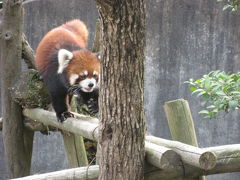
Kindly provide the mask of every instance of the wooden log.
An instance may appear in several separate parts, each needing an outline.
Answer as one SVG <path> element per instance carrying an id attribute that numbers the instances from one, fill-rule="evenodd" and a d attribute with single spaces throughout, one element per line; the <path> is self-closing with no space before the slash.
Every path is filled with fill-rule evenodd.
<path id="1" fill-rule="evenodd" d="M 194 167 L 186 165 L 185 168 L 178 167 L 173 169 L 172 168 L 166 169 L 159 169 L 148 164 L 145 165 L 145 171 L 144 175 L 146 180 L 157 180 L 161 179 L 168 180 L 176 180 L 189 179 L 203 175 L 207 175 L 221 173 L 231 172 L 235 172 L 240 171 L 240 162 L 239 160 L 240 144 L 235 145 L 230 145 L 217 147 L 207 148 L 207 149 L 212 151 L 218 154 L 225 154 L 225 160 L 214 168 L 210 170 L 204 170 Z M 16 180 L 35 180 L 50 179 L 54 180 L 67 179 L 78 179 L 78 178 L 86 180 L 86 168 L 78 168 L 65 170 L 44 174 L 31 176 L 15 179 Z M 92 178 L 96 178 L 97 180 L 98 174 L 98 166 L 90 166 L 88 172 L 88 180 Z M 232 163 L 230 159 L 237 159 L 238 163 L 234 163 L 234 166 L 230 165 Z M 226 160 L 227 161 L 231 162 L 227 165 L 225 164 Z M 223 161 L 220 158 L 219 161 Z"/>
<path id="2" fill-rule="evenodd" d="M 164 169 L 160 169 L 146 162 L 145 164 L 144 175 L 144 179 L 147 180 L 179 180 L 183 180 L 184 172 L 182 166 L 177 166 L 173 169 L 174 168 Z"/>
<path id="3" fill-rule="evenodd" d="M 62 134 L 64 142 L 65 150 L 67 155 L 69 166 L 69 168 L 73 168 L 87 166 L 88 164 L 87 154 L 86 152 L 84 143 L 83 138 L 82 136 L 74 134 L 75 133 L 66 133 L 62 131 Z M 76 105 L 76 99 L 73 95 L 71 103 L 71 110 L 75 111 L 77 110 Z"/>
<path id="4" fill-rule="evenodd" d="M 207 175 L 224 173 L 239 172 L 240 172 L 240 144 L 231 144 L 233 145 L 229 145 L 219 146 L 215 147 L 203 148 L 203 150 L 213 152 L 217 157 L 217 159 L 216 166 L 212 169 L 205 171 L 198 169 L 193 169 L 192 167 L 186 166 L 186 176 L 190 177 L 197 176 L 197 174 Z"/>
<path id="5" fill-rule="evenodd" d="M 167 169 L 160 169 L 152 166 L 146 170 L 145 175 L 145 179 L 149 180 L 168 179 L 172 179 L 177 180 L 178 177 L 185 178 L 190 178 L 197 177 L 201 175 L 207 175 L 220 173 L 239 172 L 240 170 L 240 144 L 233 145 L 229 146 L 215 147 L 200 149 L 200 148 L 188 145 L 175 141 L 167 140 L 150 136 L 146 136 L 146 141 L 161 145 L 173 150 L 179 154 L 183 158 L 185 158 L 184 162 L 191 164 L 193 163 L 194 159 L 200 161 L 209 161 L 212 159 L 214 161 L 210 163 L 216 164 L 213 169 L 206 170 L 186 164 Z M 97 140 L 98 134 L 98 126 L 95 122 L 99 121 L 95 118 L 84 116 L 78 115 L 79 119 L 70 118 L 66 121 L 62 123 L 57 122 L 56 118 L 54 113 L 40 109 L 25 109 L 23 112 L 28 118 L 37 120 L 47 125 L 51 125 L 57 128 L 69 131 L 83 136 L 93 140 Z M 149 151 L 154 151 L 154 149 L 146 149 L 146 153 Z M 150 162 L 150 159 L 148 159 L 148 164 L 154 164 L 154 162 Z M 225 154 L 225 156 L 221 155 L 221 154 Z M 226 149 L 226 152 L 223 150 Z M 205 154 L 205 152 L 209 152 Z M 189 156 L 188 158 L 185 156 Z M 222 160 L 224 156 L 224 160 Z"/>
<path id="6" fill-rule="evenodd" d="M 231 145 L 227 145 L 214 147 L 207 148 L 204 148 L 201 150 L 213 152 L 217 157 L 217 159 L 216 166 L 213 168 L 208 170 L 204 170 L 187 164 L 184 164 L 184 168 L 168 169 L 163 169 L 163 170 L 155 168 L 156 167 L 146 165 L 145 175 L 145 179 L 149 180 L 168 179 L 172 179 L 176 180 L 180 178 L 181 179 L 192 179 L 198 177 L 202 175 L 208 175 L 226 173 L 236 172 L 240 172 L 240 144 L 235 144 Z"/>
<path id="7" fill-rule="evenodd" d="M 172 139 L 180 142 L 198 147 L 198 144 L 195 130 L 194 123 L 191 113 L 189 105 L 187 101 L 182 99 L 177 99 L 179 100 L 170 101 L 165 103 L 164 108 L 166 115 L 169 127 L 171 133 Z M 195 178 L 198 180 L 205 180 L 205 177 L 198 177 L 200 178 Z"/>
<path id="8" fill-rule="evenodd" d="M 29 130 L 32 131 L 39 131 L 43 134 L 48 135 L 50 134 L 50 131 L 57 131 L 58 129 L 54 127 L 50 126 L 44 126 L 44 124 L 36 121 L 30 120 L 32 119 L 25 118 L 24 121 L 24 127 Z"/>
<path id="9" fill-rule="evenodd" d="M 98 119 L 87 116 L 82 116 L 78 115 L 78 119 L 73 118 L 69 118 L 65 121 L 62 123 L 58 122 L 54 113 L 41 109 L 38 108 L 34 109 L 24 109 L 23 114 L 27 117 L 34 120 L 38 121 L 44 124 L 45 125 L 53 126 L 59 129 L 61 129 L 65 131 L 68 131 L 75 134 L 80 135 L 86 138 L 97 141 L 98 139 L 98 124 L 95 123 Z M 150 143 L 146 143 L 146 148 L 147 160 L 149 163 L 154 165 L 160 168 L 169 168 L 177 166 L 180 164 L 180 159 L 178 155 L 174 152 L 173 151 L 166 148 L 154 145 Z"/>
<path id="10" fill-rule="evenodd" d="M 185 164 L 187 164 L 200 168 L 204 170 L 208 170 L 214 168 L 216 164 L 217 160 L 217 158 L 214 152 L 208 151 L 203 149 L 175 141 L 166 140 L 166 139 L 159 138 L 152 136 L 146 136 L 146 140 L 153 143 L 163 146 L 164 146 L 173 150 L 179 154 L 181 156 L 182 160 Z"/>
<path id="11" fill-rule="evenodd" d="M 95 165 L 93 166 L 76 168 L 72 169 L 68 169 L 59 171 L 52 172 L 38 175 L 34 175 L 21 178 L 13 179 L 11 180 L 45 180 L 49 179 L 54 180 L 70 180 L 74 179 L 79 180 L 96 180 L 98 179 L 99 171 L 99 166 Z"/>
<path id="12" fill-rule="evenodd" d="M 174 168 L 181 165 L 181 159 L 179 155 L 177 153 L 170 149 L 165 147 L 154 144 L 149 142 L 145 142 L 146 158 L 146 159 L 149 163 L 150 161 L 152 165 L 161 169 L 169 169 Z"/>
<path id="13" fill-rule="evenodd" d="M 86 166 L 88 165 L 88 161 L 85 149 L 84 142 L 82 136 L 73 134 L 74 133 L 69 133 L 63 132 L 62 134 L 64 142 L 65 150 L 67 155 L 69 168 L 73 168 Z"/>
<path id="14" fill-rule="evenodd" d="M 5 154 L 7 171 L 10 178 L 24 176 L 29 175 L 31 166 L 32 145 L 33 141 L 33 133 L 26 130 L 23 126 L 22 110 L 20 106 L 15 102 L 14 102 L 9 90 L 9 89 L 18 77 L 21 70 L 22 47 L 23 19 L 23 15 L 22 0 L 4 0 L 3 3 L 3 19 L 1 25 L 1 62 L 0 66 L 1 76 L 1 96 L 3 119 L 3 139 Z"/>
<path id="15" fill-rule="evenodd" d="M 78 119 L 72 118 L 68 118 L 65 122 L 61 123 L 57 121 L 56 116 L 54 112 L 50 112 L 39 108 L 34 108 L 36 109 L 24 109 L 23 112 L 24 116 L 42 123 L 47 126 L 53 126 L 59 129 L 66 131 L 72 132 L 72 133 L 84 136 L 86 138 L 97 141 L 98 136 L 98 132 L 97 127 L 98 129 L 98 124 L 92 122 L 96 121 L 96 118 L 93 118 L 89 116 L 78 115 Z"/>
<path id="16" fill-rule="evenodd" d="M 187 144 L 192 145 L 197 147 L 198 146 L 197 139 L 195 131 L 194 124 L 189 107 L 188 102 L 182 99 L 166 102 L 164 105 L 164 108 L 166 115 L 171 134 L 173 140 L 174 140 Z"/>
<path id="17" fill-rule="evenodd" d="M 223 167 L 225 171 L 233 172 L 240 171 L 240 144 L 233 144 L 231 145 L 227 145 L 214 147 L 204 148 L 205 152 L 206 151 L 214 152 L 215 153 L 217 157 L 217 161 L 216 166 L 213 170 L 212 172 L 216 173 L 220 173 L 223 171 Z"/>
<path id="18" fill-rule="evenodd" d="M 24 33 L 22 36 L 23 36 L 22 39 L 23 39 L 22 42 L 22 57 L 27 65 L 28 67 L 28 69 L 36 69 L 35 64 L 35 60 L 34 62 L 35 58 L 34 52 L 33 50 L 28 42 L 26 37 Z"/>
<path id="19" fill-rule="evenodd" d="M 24 121 L 24 128 L 30 131 L 39 131 L 43 134 L 49 135 L 50 131 L 57 131 L 58 129 L 54 127 L 50 126 L 45 126 L 41 123 L 36 121 L 31 120 L 27 118 L 25 118 Z M 2 129 L 2 124 L 3 122 L 2 123 L 3 120 L 1 116 L 0 121 L 0 132 Z"/>

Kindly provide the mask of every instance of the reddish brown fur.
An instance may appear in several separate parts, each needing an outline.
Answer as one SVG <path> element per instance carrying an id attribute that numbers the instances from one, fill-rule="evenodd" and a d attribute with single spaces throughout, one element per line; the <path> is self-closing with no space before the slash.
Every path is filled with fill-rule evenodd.
<path id="1" fill-rule="evenodd" d="M 91 53 L 90 51 L 86 50 L 80 50 L 82 51 L 77 51 L 73 52 L 74 56 L 74 58 L 69 65 L 67 69 L 67 74 L 69 78 L 71 74 L 79 74 L 85 70 L 89 71 L 88 72 L 88 76 L 90 79 L 93 75 L 93 72 L 96 71 L 99 75 L 100 67 L 99 61 L 96 56 Z M 90 62 L 92 63 L 89 63 Z"/>
<path id="2" fill-rule="evenodd" d="M 98 94 L 99 92 L 97 82 L 98 84 L 98 76 L 93 77 L 95 81 L 96 79 L 95 87 L 91 86 L 93 91 L 88 92 L 82 91 L 81 87 L 77 87 L 77 89 L 73 89 L 78 85 L 79 86 L 79 81 L 83 80 L 85 77 L 82 75 L 84 71 L 88 71 L 87 76 L 92 78 L 94 70 L 99 74 L 100 68 L 100 62 L 98 58 L 90 51 L 86 49 L 87 45 L 88 33 L 87 29 L 84 23 L 79 20 L 73 20 L 52 30 L 46 34 L 40 43 L 37 49 L 36 54 L 36 65 L 38 70 L 42 76 L 48 87 L 51 96 L 53 107 L 56 113 L 58 121 L 63 122 L 67 118 L 73 115 L 68 111 L 68 107 L 69 99 L 68 95 L 72 96 L 73 93 L 79 93 L 84 100 L 85 103 L 89 106 L 91 111 L 95 112 L 98 111 Z M 66 60 L 61 67 L 66 68 L 62 71 L 61 69 L 59 72 L 59 63 L 58 54 L 60 49 L 65 49 L 70 55 L 67 57 L 71 57 L 70 51 L 73 55 L 73 59 L 61 59 Z M 79 76 L 72 76 L 76 77 L 75 82 L 70 78 L 72 74 L 76 74 Z M 89 88 L 92 84 L 88 84 Z"/>
<path id="3" fill-rule="evenodd" d="M 50 56 L 63 46 L 65 44 L 69 44 L 80 47 L 81 48 L 86 48 L 87 45 L 88 33 L 87 29 L 85 25 L 82 21 L 78 20 L 73 20 L 68 22 L 67 23 L 53 29 L 44 36 L 44 37 L 39 44 L 39 45 L 36 51 L 36 66 L 38 70 L 42 73 L 43 73 L 48 70 L 47 69 L 49 65 L 49 60 Z"/>

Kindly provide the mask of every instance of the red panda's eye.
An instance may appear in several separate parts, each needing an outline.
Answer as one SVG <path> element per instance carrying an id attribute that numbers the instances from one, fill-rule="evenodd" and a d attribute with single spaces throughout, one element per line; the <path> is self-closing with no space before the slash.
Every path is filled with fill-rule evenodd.
<path id="1" fill-rule="evenodd" d="M 80 75 L 81 80 L 82 79 L 86 79 L 87 77 L 87 75 Z"/>
<path id="2" fill-rule="evenodd" d="M 94 74 L 93 77 L 93 78 L 98 79 L 98 75 Z"/>

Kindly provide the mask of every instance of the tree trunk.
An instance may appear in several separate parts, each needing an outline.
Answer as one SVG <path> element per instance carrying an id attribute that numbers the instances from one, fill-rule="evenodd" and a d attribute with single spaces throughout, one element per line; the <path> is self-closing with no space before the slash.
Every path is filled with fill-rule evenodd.
<path id="1" fill-rule="evenodd" d="M 144 59 L 145 37 L 145 0 L 129 0 L 125 1 L 113 0 L 112 1 L 98 0 L 98 4 L 102 27 L 101 42 L 102 47 L 101 52 L 103 57 L 102 60 L 100 94 L 100 133 L 99 142 L 101 147 L 100 166 L 100 180 L 139 180 L 143 179 L 144 154 L 144 142 L 145 126 L 143 106 L 143 69 Z"/>
<path id="2" fill-rule="evenodd" d="M 21 69 L 22 45 L 23 16 L 22 1 L 20 0 L 5 0 L 3 8 L 3 16 L 1 40 L 1 64 L 0 66 L 2 74 L 1 79 L 1 94 L 3 121 L 3 138 L 6 161 L 8 172 L 9 178 L 19 177 L 29 175 L 31 165 L 31 161 L 33 133 L 24 129 L 23 125 L 22 116 L 22 110 L 20 106 L 13 101 L 9 89 L 13 84 L 18 77 L 20 73 Z"/>

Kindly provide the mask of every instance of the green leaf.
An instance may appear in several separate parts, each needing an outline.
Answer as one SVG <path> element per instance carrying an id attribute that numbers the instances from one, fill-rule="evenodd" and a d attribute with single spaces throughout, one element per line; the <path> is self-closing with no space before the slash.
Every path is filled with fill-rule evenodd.
<path id="1" fill-rule="evenodd" d="M 212 105 L 211 105 L 206 108 L 208 109 L 212 109 L 217 107 L 213 105 Z"/>
<path id="2" fill-rule="evenodd" d="M 198 88 L 194 87 L 190 87 L 192 88 L 189 88 L 191 92 L 193 92 Z"/>
<path id="3" fill-rule="evenodd" d="M 233 91 L 230 93 L 239 95 L 240 93 L 239 91 Z"/>
<path id="4" fill-rule="evenodd" d="M 230 8 L 234 7 L 229 4 L 226 5 L 224 5 L 223 10 L 223 11 L 229 8 Z"/>
<path id="5" fill-rule="evenodd" d="M 204 86 L 207 90 L 208 88 L 209 90 L 211 83 L 209 78 L 207 78 L 204 82 Z"/>
<path id="6" fill-rule="evenodd" d="M 193 91 L 192 94 L 199 92 L 202 92 L 204 90 L 202 89 L 197 89 Z"/>
<path id="7" fill-rule="evenodd" d="M 209 111 L 207 110 L 203 110 L 198 113 L 200 114 L 209 114 Z"/>
<path id="8" fill-rule="evenodd" d="M 225 96 L 226 94 L 222 91 L 218 91 L 215 93 L 219 96 Z"/>
<path id="9" fill-rule="evenodd" d="M 207 102 L 208 101 L 202 101 L 201 104 L 201 106 L 205 106 Z"/>
<path id="10" fill-rule="evenodd" d="M 234 100 L 229 101 L 229 105 L 228 103 L 230 109 L 235 110 L 237 108 L 238 104 L 238 102 Z"/>
<path id="11" fill-rule="evenodd" d="M 197 97 L 207 95 L 206 91 L 203 90 L 203 91 L 198 94 Z"/>
<path id="12" fill-rule="evenodd" d="M 201 78 L 196 80 L 192 79 L 189 80 L 190 90 L 190 91 L 198 97 L 201 97 L 200 102 L 203 107 L 206 109 L 199 112 L 201 114 L 205 114 L 208 116 L 204 116 L 210 118 L 217 116 L 216 115 L 216 114 L 223 110 L 223 111 L 228 112 L 232 110 L 238 109 L 238 107 L 240 100 L 240 72 L 238 73 L 225 73 L 227 72 L 216 70 L 218 71 L 212 71 Z M 232 0 L 228 0 L 229 4 L 234 2 Z M 233 3 L 240 3 L 240 0 L 235 0 L 237 1 Z"/>

